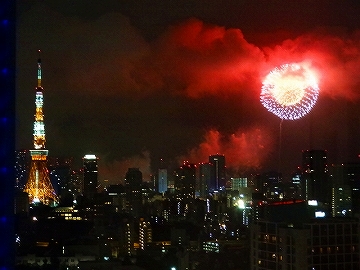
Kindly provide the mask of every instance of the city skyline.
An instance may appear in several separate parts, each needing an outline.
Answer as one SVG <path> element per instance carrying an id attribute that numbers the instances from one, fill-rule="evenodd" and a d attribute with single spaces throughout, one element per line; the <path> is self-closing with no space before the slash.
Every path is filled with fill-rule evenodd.
<path id="1" fill-rule="evenodd" d="M 146 1 L 141 1 L 138 6 L 127 2 L 108 1 L 100 8 L 93 2 L 86 9 L 81 2 L 72 5 L 33 1 L 19 4 L 17 60 L 17 149 L 31 149 L 34 105 L 33 100 L 36 81 L 36 62 L 38 49 L 42 49 L 45 123 L 49 156 L 72 156 L 80 161 L 85 154 L 93 153 L 99 156 L 99 173 L 102 181 L 107 178 L 112 182 L 122 180 L 128 167 L 140 167 L 145 178 L 157 169 L 161 158 L 169 162 L 188 160 L 193 163 L 206 162 L 210 154 L 225 154 L 227 166 L 235 168 L 240 172 L 279 170 L 287 174 L 301 164 L 301 151 L 308 149 L 327 149 L 329 163 L 357 161 L 360 150 L 357 142 L 360 134 L 359 126 L 360 52 L 359 23 L 357 17 L 360 5 L 346 0 L 341 6 L 332 3 L 305 1 L 304 5 L 287 3 L 286 9 L 282 7 L 282 0 L 271 5 L 256 1 L 237 3 L 231 0 L 224 7 L 208 1 L 206 10 L 199 2 L 184 1 L 189 5 L 172 3 L 155 4 L 146 10 Z M 262 80 L 273 67 L 289 62 L 306 63 L 317 71 L 320 89 L 319 100 L 311 112 L 300 120 L 282 122 L 280 137 L 280 120 L 262 107 L 259 98 Z M 282 14 L 273 14 L 274 9 Z M 162 12 L 168 15 L 161 19 Z"/>

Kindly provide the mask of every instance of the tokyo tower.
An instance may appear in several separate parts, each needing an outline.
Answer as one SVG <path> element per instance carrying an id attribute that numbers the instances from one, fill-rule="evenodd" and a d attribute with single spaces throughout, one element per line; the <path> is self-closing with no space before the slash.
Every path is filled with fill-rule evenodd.
<path id="1" fill-rule="evenodd" d="M 43 109 L 43 88 L 41 85 L 42 75 L 41 60 L 39 56 L 37 67 L 37 82 L 35 102 L 36 107 L 33 131 L 33 137 L 34 149 L 30 150 L 31 158 L 31 165 L 28 179 L 24 189 L 24 192 L 28 193 L 30 203 L 38 203 L 40 202 L 47 205 L 56 203 L 58 202 L 58 198 L 52 185 L 49 176 L 49 172 L 47 166 L 47 162 L 48 150 L 45 149 L 45 131 Z"/>

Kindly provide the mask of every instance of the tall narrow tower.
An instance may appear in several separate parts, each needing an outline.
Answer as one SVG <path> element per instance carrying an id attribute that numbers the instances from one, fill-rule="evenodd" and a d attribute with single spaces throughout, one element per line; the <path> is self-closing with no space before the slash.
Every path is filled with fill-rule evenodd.
<path id="1" fill-rule="evenodd" d="M 36 105 L 35 118 L 33 132 L 33 137 L 34 149 L 30 150 L 31 158 L 31 163 L 28 180 L 23 191 L 28 193 L 30 203 L 36 203 L 40 202 L 47 205 L 58 201 L 58 198 L 52 185 L 49 176 L 49 172 L 47 166 L 47 162 L 48 150 L 45 149 L 45 131 L 43 109 L 43 88 L 41 85 L 42 75 L 41 60 L 39 56 L 37 67 L 37 82 L 35 104 Z"/>
<path id="2" fill-rule="evenodd" d="M 98 186 L 98 159 L 96 155 L 90 154 L 88 154 L 84 156 L 83 161 L 84 179 L 83 177 L 83 195 L 87 198 L 91 200 L 94 199 L 94 195 L 96 194 Z"/>
<path id="3" fill-rule="evenodd" d="M 217 154 L 215 155 L 210 155 L 209 158 L 209 163 L 212 164 L 212 176 L 210 188 L 212 190 L 220 190 L 226 187 L 226 173 L 225 160 L 225 156 L 223 155 Z"/>

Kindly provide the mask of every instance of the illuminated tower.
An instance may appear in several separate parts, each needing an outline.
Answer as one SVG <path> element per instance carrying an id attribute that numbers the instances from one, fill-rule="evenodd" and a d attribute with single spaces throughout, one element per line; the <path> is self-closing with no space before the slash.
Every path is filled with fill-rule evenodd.
<path id="1" fill-rule="evenodd" d="M 38 59 L 37 78 L 37 82 L 35 103 L 36 107 L 34 126 L 33 131 L 34 149 L 30 150 L 31 162 L 28 180 L 23 191 L 28 193 L 30 203 L 36 203 L 40 202 L 44 204 L 49 204 L 58 202 L 58 198 L 52 185 L 49 176 L 49 172 L 47 166 L 47 162 L 48 150 L 45 149 L 45 133 L 43 109 L 43 88 L 41 85 L 42 74 L 41 63 L 41 58 Z"/>

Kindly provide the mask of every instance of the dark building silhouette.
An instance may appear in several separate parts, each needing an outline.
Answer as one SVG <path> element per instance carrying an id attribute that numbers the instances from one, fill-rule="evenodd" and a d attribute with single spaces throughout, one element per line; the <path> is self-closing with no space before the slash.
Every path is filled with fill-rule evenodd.
<path id="1" fill-rule="evenodd" d="M 332 183 L 332 212 L 333 216 L 349 216 L 360 217 L 360 163 L 343 163 L 338 165 L 334 165 L 331 167 Z"/>
<path id="2" fill-rule="evenodd" d="M 264 173 L 264 174 L 260 176 L 261 187 L 260 188 L 260 192 L 264 193 L 269 199 L 271 194 L 279 191 L 280 184 L 282 183 L 282 174 L 278 172 L 274 171 L 269 171 L 271 172 Z"/>
<path id="3" fill-rule="evenodd" d="M 182 195 L 183 198 L 187 197 L 192 199 L 195 195 L 196 177 L 196 170 L 197 166 L 188 162 L 184 162 L 184 164 L 179 168 L 175 171 L 175 186 L 178 193 Z"/>
<path id="4" fill-rule="evenodd" d="M 63 196 L 68 193 L 68 192 L 71 188 L 71 172 L 72 158 L 63 158 L 55 157 L 57 158 L 51 157 L 53 158 L 49 158 L 48 162 L 49 176 L 53 186 L 56 192 L 60 197 Z"/>
<path id="5" fill-rule="evenodd" d="M 209 163 L 212 164 L 212 177 L 211 179 L 210 190 L 217 190 L 225 188 L 226 184 L 226 170 L 225 161 L 225 157 L 226 156 L 217 154 L 218 155 L 213 155 L 209 156 Z"/>
<path id="6" fill-rule="evenodd" d="M 331 185 L 329 180 L 327 160 L 327 154 L 325 150 L 305 150 L 302 154 L 302 169 L 303 173 L 302 178 L 302 186 L 303 198 L 307 200 L 316 200 L 325 204 L 329 204 L 331 199 L 330 190 Z"/>
<path id="7" fill-rule="evenodd" d="M 19 190 L 23 190 L 27 180 L 29 171 L 30 156 L 28 150 L 18 150 L 16 151 L 15 152 L 15 188 Z"/>
<path id="8" fill-rule="evenodd" d="M 125 177 L 125 187 L 126 193 L 127 207 L 128 211 L 132 213 L 135 217 L 141 214 L 142 206 L 142 196 L 141 192 L 142 188 L 142 172 L 138 169 L 140 168 L 128 168 L 128 170 Z"/>
<path id="9" fill-rule="evenodd" d="M 251 242 L 250 246 L 251 250 L 251 269 L 257 270 L 278 269 L 359 269 L 359 235 L 358 237 L 359 224 L 355 220 L 341 219 L 324 219 L 322 220 L 307 220 L 300 226 L 295 225 L 282 222 L 258 221 L 251 225 Z"/>
<path id="10" fill-rule="evenodd" d="M 205 198 L 211 190 L 211 186 L 212 172 L 212 164 L 208 163 L 202 163 L 201 165 L 200 163 L 199 174 L 199 185 L 200 197 Z M 213 189 L 214 187 L 214 186 L 212 187 Z"/>
<path id="11" fill-rule="evenodd" d="M 84 178 L 83 179 L 83 194 L 86 198 L 91 199 L 93 199 L 96 192 L 97 192 L 98 180 L 98 159 L 95 155 L 91 154 L 84 156 L 83 161 Z"/>
<path id="12" fill-rule="evenodd" d="M 312 205 L 301 200 L 295 201 L 285 201 L 262 205 L 264 215 L 261 219 L 253 221 L 250 225 L 250 257 L 251 269 L 257 270 L 278 269 L 359 269 L 359 224 L 356 219 L 346 218 L 333 218 L 319 217 L 318 213 L 322 210 L 320 206 Z"/>

